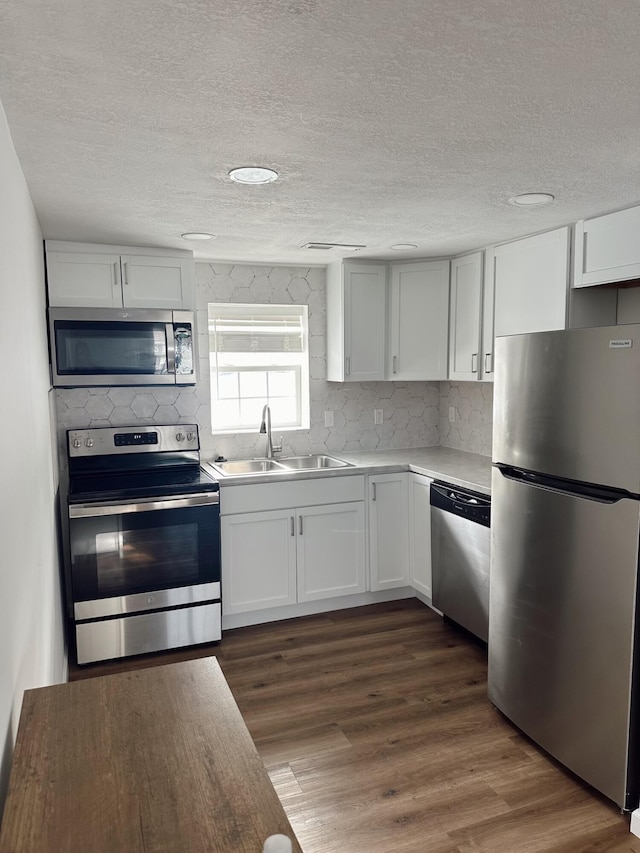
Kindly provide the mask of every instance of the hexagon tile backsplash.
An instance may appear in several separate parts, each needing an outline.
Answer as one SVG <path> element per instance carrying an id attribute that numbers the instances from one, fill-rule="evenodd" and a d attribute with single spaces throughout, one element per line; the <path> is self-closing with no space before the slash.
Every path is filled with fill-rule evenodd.
<path id="1" fill-rule="evenodd" d="M 196 276 L 199 370 L 197 386 L 179 389 L 167 387 L 60 389 L 56 391 L 59 448 L 65 460 L 65 431 L 70 428 L 194 422 L 199 425 L 203 458 L 221 455 L 231 459 L 263 454 L 265 437 L 255 434 L 211 435 L 207 304 L 212 301 L 309 305 L 309 326 L 311 430 L 283 431 L 284 453 L 333 452 L 418 447 L 442 444 L 471 452 L 491 454 L 492 387 L 487 384 L 422 382 L 327 383 L 326 379 L 326 312 L 324 268 L 273 267 L 198 262 L 195 266 Z M 334 427 L 324 427 L 324 411 L 334 412 Z M 374 409 L 383 409 L 383 424 L 374 425 Z M 457 415 L 453 425 L 448 420 L 449 406 L 455 406 Z"/>
<path id="2" fill-rule="evenodd" d="M 465 451 L 490 456 L 492 451 L 493 383 L 454 382 L 444 381 L 440 383 L 440 444 Z M 453 408 L 453 420 L 448 416 Z"/>

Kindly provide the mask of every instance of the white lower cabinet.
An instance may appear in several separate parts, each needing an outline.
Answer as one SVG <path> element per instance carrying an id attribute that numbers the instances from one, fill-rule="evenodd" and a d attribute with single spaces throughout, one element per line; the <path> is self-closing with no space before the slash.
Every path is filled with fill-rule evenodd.
<path id="1" fill-rule="evenodd" d="M 369 548 L 371 591 L 404 586 L 409 583 L 408 568 L 408 543 L 409 539 L 408 518 L 408 474 L 404 473 L 372 475 L 368 479 L 369 509 Z"/>
<path id="2" fill-rule="evenodd" d="M 432 594 L 430 500 L 430 486 L 433 480 L 423 475 L 413 473 L 409 475 L 409 560 L 410 584 L 418 591 L 431 600 Z"/>
<path id="3" fill-rule="evenodd" d="M 412 587 L 431 600 L 431 565 L 429 477 L 404 471 L 390 474 L 362 475 L 221 488 L 222 596 L 223 616 L 232 616 L 364 593 Z M 245 617 L 240 624 L 250 624 L 252 617 Z M 367 580 L 367 540 L 369 572 Z"/>
<path id="4" fill-rule="evenodd" d="M 259 485 L 223 487 L 221 496 L 222 602 L 224 615 L 237 614 L 364 592 L 366 588 L 364 477 L 342 478 Z M 276 509 L 261 509 L 279 503 L 286 505 Z M 334 502 L 313 504 L 314 499 Z M 286 506 L 296 501 L 298 506 Z"/>
<path id="5" fill-rule="evenodd" d="M 290 534 L 295 518 L 289 510 L 279 510 L 225 516 L 221 520 L 221 528 L 223 563 L 222 589 L 223 593 L 223 612 L 227 614 L 245 612 L 296 603 L 296 538 Z"/>
<path id="6" fill-rule="evenodd" d="M 298 511 L 296 516 L 297 576 L 297 598 L 299 602 L 364 592 L 366 587 L 366 569 L 364 549 L 364 502 L 345 504 L 310 507 Z"/>

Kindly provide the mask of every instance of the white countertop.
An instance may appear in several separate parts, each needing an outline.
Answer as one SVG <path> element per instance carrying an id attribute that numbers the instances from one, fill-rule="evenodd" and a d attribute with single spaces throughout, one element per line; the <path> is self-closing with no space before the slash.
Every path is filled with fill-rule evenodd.
<path id="1" fill-rule="evenodd" d="M 213 469 L 207 468 L 223 486 L 275 482 L 285 480 L 343 476 L 358 474 L 375 474 L 409 471 L 445 481 L 451 484 L 489 494 L 491 489 L 491 457 L 465 452 L 442 446 L 421 448 L 351 453 L 343 452 L 326 454 L 350 463 L 350 467 L 337 469 L 316 469 L 309 471 L 285 472 L 245 475 L 222 475 Z"/>

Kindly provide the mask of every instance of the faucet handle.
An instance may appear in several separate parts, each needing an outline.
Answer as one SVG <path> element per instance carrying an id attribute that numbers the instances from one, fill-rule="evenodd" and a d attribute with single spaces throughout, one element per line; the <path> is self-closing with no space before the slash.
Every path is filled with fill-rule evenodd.
<path id="1" fill-rule="evenodd" d="M 281 434 L 279 444 L 272 444 L 272 449 L 274 454 L 279 453 L 281 453 L 283 449 L 283 437 Z"/>

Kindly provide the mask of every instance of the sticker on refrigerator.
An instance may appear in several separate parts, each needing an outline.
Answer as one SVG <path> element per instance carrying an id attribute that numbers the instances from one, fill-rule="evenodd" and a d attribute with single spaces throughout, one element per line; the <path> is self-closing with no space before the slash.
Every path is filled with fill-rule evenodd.
<path id="1" fill-rule="evenodd" d="M 632 339 L 615 339 L 609 341 L 609 348 L 615 348 L 613 349 L 624 348 L 632 348 Z"/>

